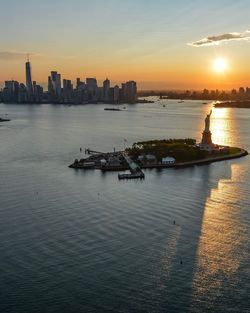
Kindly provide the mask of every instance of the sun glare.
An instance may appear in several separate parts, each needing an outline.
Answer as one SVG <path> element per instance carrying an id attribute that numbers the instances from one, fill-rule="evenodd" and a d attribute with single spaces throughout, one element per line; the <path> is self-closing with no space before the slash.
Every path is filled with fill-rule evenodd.
<path id="1" fill-rule="evenodd" d="M 214 60 L 213 65 L 214 70 L 219 73 L 225 72 L 226 69 L 227 71 L 228 66 L 227 61 L 223 58 L 218 58 Z"/>

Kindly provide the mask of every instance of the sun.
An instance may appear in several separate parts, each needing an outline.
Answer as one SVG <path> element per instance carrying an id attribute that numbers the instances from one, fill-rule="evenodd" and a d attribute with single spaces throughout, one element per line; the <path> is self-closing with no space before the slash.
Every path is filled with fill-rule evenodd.
<path id="1" fill-rule="evenodd" d="M 228 67 L 227 60 L 223 58 L 218 58 L 214 60 L 213 63 L 213 68 L 216 72 L 221 73 L 225 72 L 226 71 Z"/>

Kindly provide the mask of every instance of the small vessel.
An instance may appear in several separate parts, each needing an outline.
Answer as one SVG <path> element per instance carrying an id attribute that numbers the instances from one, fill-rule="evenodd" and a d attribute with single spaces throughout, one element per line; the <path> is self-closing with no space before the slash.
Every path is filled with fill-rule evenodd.
<path id="1" fill-rule="evenodd" d="M 111 111 L 121 111 L 121 109 L 117 108 L 104 108 L 104 110 Z"/>
<path id="2" fill-rule="evenodd" d="M 12 120 L 5 118 L 1 118 L 0 116 L 0 122 L 5 122 L 10 121 Z"/>
<path id="3" fill-rule="evenodd" d="M 142 172 L 138 172 L 140 173 L 128 173 L 120 174 L 119 172 L 118 177 L 119 180 L 124 179 L 143 179 L 145 178 L 145 174 Z"/>
<path id="4" fill-rule="evenodd" d="M 183 100 L 179 100 L 178 103 L 183 103 L 185 101 Z"/>

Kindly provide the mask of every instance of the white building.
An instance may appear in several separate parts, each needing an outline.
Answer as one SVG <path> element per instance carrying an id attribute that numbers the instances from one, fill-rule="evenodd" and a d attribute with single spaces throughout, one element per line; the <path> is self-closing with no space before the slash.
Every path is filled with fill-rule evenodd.
<path id="1" fill-rule="evenodd" d="M 175 159 L 175 158 L 167 156 L 167 157 L 162 158 L 162 164 L 174 164 L 176 160 Z"/>

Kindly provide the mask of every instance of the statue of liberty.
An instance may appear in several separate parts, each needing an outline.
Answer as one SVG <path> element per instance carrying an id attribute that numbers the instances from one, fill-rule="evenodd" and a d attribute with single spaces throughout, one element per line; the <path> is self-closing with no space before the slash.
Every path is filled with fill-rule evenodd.
<path id="1" fill-rule="evenodd" d="M 206 116 L 205 121 L 205 128 L 202 134 L 202 140 L 200 144 L 201 149 L 205 150 L 209 150 L 210 151 L 213 146 L 211 135 L 212 135 L 210 129 L 210 119 L 212 112 L 212 110 L 210 110 L 210 113 Z"/>
<path id="2" fill-rule="evenodd" d="M 212 110 L 210 110 L 210 113 L 206 116 L 205 121 L 205 128 L 204 132 L 209 133 L 210 131 L 210 117 L 212 113 Z"/>

